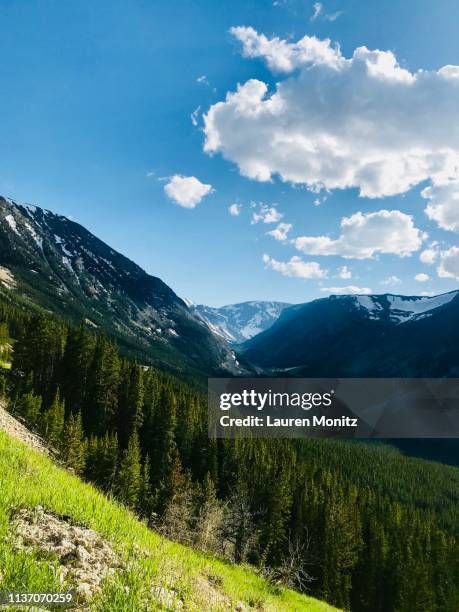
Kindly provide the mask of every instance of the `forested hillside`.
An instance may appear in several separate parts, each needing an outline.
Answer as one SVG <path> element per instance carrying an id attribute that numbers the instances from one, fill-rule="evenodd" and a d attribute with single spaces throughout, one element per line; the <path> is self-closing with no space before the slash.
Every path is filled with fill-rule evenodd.
<path id="1" fill-rule="evenodd" d="M 168 540 L 149 529 L 124 508 L 65 470 L 55 465 L 51 460 L 0 431 L 0 481 L 2 486 L 0 500 L 0 584 L 2 591 L 16 591 L 41 593 L 74 591 L 78 600 L 71 610 L 90 610 L 94 612 L 128 612 L 140 610 L 162 610 L 170 612 L 186 609 L 192 612 L 227 610 L 246 612 L 253 610 L 272 612 L 331 612 L 335 609 L 325 603 L 274 584 L 247 566 L 236 566 Z M 33 530 L 33 550 L 23 545 L 17 533 L 25 528 Z M 39 611 L 56 608 L 40 605 Z M 47 537 L 51 532 L 53 537 L 50 543 Z M 34 521 L 30 525 L 24 518 Z"/>
<path id="2" fill-rule="evenodd" d="M 459 471 L 454 468 L 403 457 L 391 448 L 338 442 L 266 440 L 218 441 L 207 438 L 207 398 L 175 379 L 121 356 L 115 342 L 84 327 L 74 328 L 49 315 L 38 313 L 32 316 L 14 306 L 1 303 L 0 322 L 7 324 L 13 348 L 12 371 L 5 370 L 2 386 L 10 398 L 10 411 L 22 418 L 54 447 L 60 460 L 73 471 L 116 497 L 165 536 L 238 563 L 250 562 L 274 583 L 305 591 L 347 610 L 359 611 L 452 611 L 457 609 L 457 519 Z"/>
<path id="3" fill-rule="evenodd" d="M 240 373 L 234 355 L 222 339 L 214 335 L 204 322 L 195 318 L 183 300 L 165 283 L 159 278 L 148 274 L 135 263 L 113 249 L 82 226 L 67 218 L 35 206 L 19 204 L 8 198 L 0 197 L 0 288 L 11 294 L 12 299 L 22 299 L 30 305 L 38 305 L 74 322 L 86 321 L 87 325 L 116 337 L 125 350 L 165 369 L 180 373 L 182 378 Z"/>

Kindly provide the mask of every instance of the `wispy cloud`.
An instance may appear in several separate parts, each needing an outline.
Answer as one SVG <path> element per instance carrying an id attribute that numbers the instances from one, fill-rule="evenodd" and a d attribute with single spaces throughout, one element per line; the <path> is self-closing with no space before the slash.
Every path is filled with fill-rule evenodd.
<path id="1" fill-rule="evenodd" d="M 228 210 L 231 216 L 239 216 L 242 208 L 242 206 L 241 204 L 233 203 L 228 208 Z"/>
<path id="2" fill-rule="evenodd" d="M 264 254 L 262 259 L 266 267 L 278 272 L 284 276 L 296 278 L 311 279 L 322 279 L 327 277 L 328 271 L 322 268 L 319 263 L 311 261 L 307 262 L 303 261 L 300 257 L 295 256 L 286 262 L 279 261 L 266 254 Z"/>
<path id="3" fill-rule="evenodd" d="M 347 266 L 343 266 L 338 269 L 338 277 L 344 280 L 346 280 L 352 278 L 352 274 L 350 270 L 349 270 Z"/>
<path id="4" fill-rule="evenodd" d="M 193 126 L 197 126 L 198 124 L 198 119 L 201 108 L 201 106 L 198 106 L 191 114 L 190 116 Z"/>
<path id="5" fill-rule="evenodd" d="M 322 3 L 318 2 L 315 2 L 313 6 L 313 13 L 311 17 L 310 16 L 310 21 L 315 21 L 319 16 L 322 12 L 323 7 Z"/>
<path id="6" fill-rule="evenodd" d="M 380 281 L 380 285 L 385 286 L 393 286 L 398 285 L 402 283 L 401 279 L 395 275 L 392 275 Z"/>
<path id="7" fill-rule="evenodd" d="M 288 238 L 288 234 L 292 228 L 292 224 L 286 223 L 280 223 L 275 229 L 267 232 L 267 234 L 279 241 L 286 241 Z"/>
<path id="8" fill-rule="evenodd" d="M 355 294 L 371 294 L 372 292 L 370 288 L 364 287 L 360 287 L 353 285 L 344 286 L 326 287 L 321 288 L 321 292 L 326 292 L 332 294 L 340 295 Z"/>

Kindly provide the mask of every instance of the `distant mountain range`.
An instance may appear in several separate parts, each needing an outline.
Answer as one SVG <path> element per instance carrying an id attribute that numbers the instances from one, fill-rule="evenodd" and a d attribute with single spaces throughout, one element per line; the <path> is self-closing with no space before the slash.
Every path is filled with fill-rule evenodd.
<path id="1" fill-rule="evenodd" d="M 236 344 L 241 343 L 268 329 L 279 317 L 284 308 L 291 305 L 283 302 L 265 301 L 248 301 L 250 302 L 239 303 L 216 308 L 203 305 L 198 305 L 190 304 L 190 309 L 199 317 L 207 323 L 214 333 L 223 338 L 232 344 Z"/>
<path id="2" fill-rule="evenodd" d="M 245 359 L 265 372 L 276 370 L 301 376 L 382 377 L 459 377 L 459 290 L 433 297 L 411 297 L 388 294 L 381 295 L 333 296 L 294 306 L 284 309 L 279 318 L 270 328 L 244 343 L 239 349 Z"/>
<path id="3" fill-rule="evenodd" d="M 252 301 L 217 308 L 188 304 L 159 278 L 149 275 L 137 265 L 104 243 L 79 224 L 49 211 L 0 197 L 0 293 L 6 297 L 37 305 L 72 320 L 109 333 L 130 353 L 184 376 L 237 376 L 257 372 L 261 374 L 305 376 L 362 376 L 413 377 L 459 376 L 459 291 L 433 297 L 382 295 L 334 296 L 292 306 L 283 302 Z"/>
<path id="4" fill-rule="evenodd" d="M 233 352 L 222 338 L 212 332 L 204 321 L 195 317 L 181 298 L 159 278 L 149 275 L 137 265 L 107 245 L 80 225 L 64 217 L 34 206 L 19 204 L 8 198 L 0 197 L 0 290 L 6 296 L 28 301 L 78 322 L 83 321 L 94 329 L 99 328 L 113 335 L 131 352 L 143 355 L 153 363 L 187 375 L 191 372 L 203 375 L 236 375 L 242 373 Z"/>

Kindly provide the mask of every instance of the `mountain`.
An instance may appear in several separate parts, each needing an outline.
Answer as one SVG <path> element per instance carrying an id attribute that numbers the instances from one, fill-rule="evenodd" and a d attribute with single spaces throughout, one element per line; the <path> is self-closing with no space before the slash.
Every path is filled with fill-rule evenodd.
<path id="1" fill-rule="evenodd" d="M 216 308 L 203 305 L 190 305 L 191 310 L 199 317 L 208 324 L 214 333 L 222 337 L 230 343 L 235 344 L 241 343 L 266 330 L 277 320 L 283 309 L 291 305 L 283 302 L 263 301 L 251 301 L 249 302 L 239 303 Z"/>
<path id="2" fill-rule="evenodd" d="M 154 364 L 182 373 L 216 374 L 236 374 L 240 371 L 234 355 L 224 340 L 214 335 L 205 322 L 195 317 L 184 302 L 159 278 L 149 275 L 137 265 L 107 245 L 80 225 L 64 217 L 34 206 L 19 204 L 8 198 L 0 197 L 0 286 L 2 292 L 26 300 L 74 321 L 84 321 L 93 328 L 99 328 L 115 336 L 125 348 Z"/>
<path id="3" fill-rule="evenodd" d="M 244 343 L 240 349 L 245 359 L 264 369 L 288 370 L 297 375 L 307 376 L 376 377 L 459 377 L 459 290 L 433 297 L 411 297 L 387 294 L 382 295 L 332 296 L 285 309 L 272 327 Z"/>

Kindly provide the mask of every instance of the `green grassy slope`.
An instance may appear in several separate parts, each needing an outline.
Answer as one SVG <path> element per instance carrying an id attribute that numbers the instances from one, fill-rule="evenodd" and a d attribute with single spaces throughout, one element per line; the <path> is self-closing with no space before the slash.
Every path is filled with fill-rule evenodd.
<path id="1" fill-rule="evenodd" d="M 32 508 L 40 503 L 46 511 L 70 517 L 72 521 L 86 525 L 108 540 L 126 564 L 126 568 L 110 581 L 105 582 L 102 595 L 93 599 L 91 605 L 92 610 L 121 611 L 168 609 L 161 607 L 151 594 L 152 587 L 157 586 L 174 590 L 182 601 L 186 610 L 233 610 L 239 605 L 241 609 L 324 612 L 335 610 L 327 604 L 289 590 L 272 586 L 248 567 L 230 565 L 167 540 L 150 530 L 119 504 L 106 498 L 94 488 L 56 465 L 50 460 L 0 431 L 0 590 L 38 591 L 63 590 L 52 567 L 53 560 L 15 549 L 11 534 L 10 520 L 20 508 Z"/>

